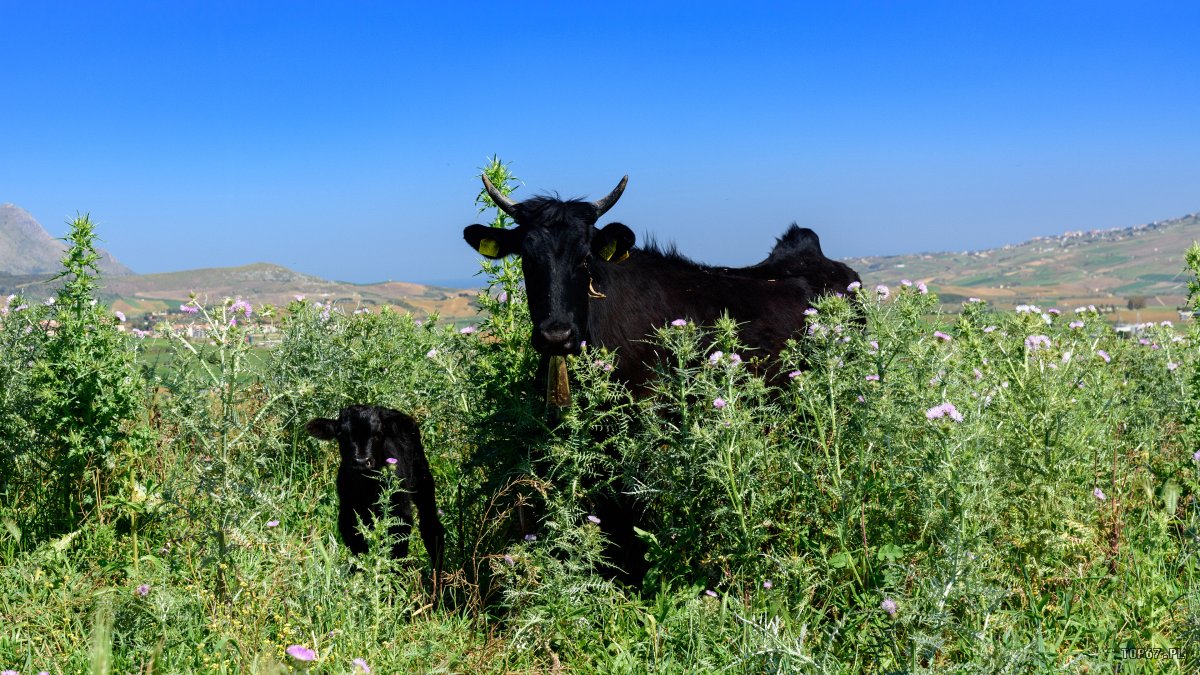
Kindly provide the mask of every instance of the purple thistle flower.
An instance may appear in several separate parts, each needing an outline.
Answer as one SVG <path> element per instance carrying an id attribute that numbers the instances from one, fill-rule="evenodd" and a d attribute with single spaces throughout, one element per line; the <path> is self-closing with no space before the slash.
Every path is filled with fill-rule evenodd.
<path id="1" fill-rule="evenodd" d="M 997 330 L 997 326 L 991 325 L 986 327 L 983 330 L 984 333 L 990 333 L 996 330 Z"/>
<path id="2" fill-rule="evenodd" d="M 719 351 L 714 351 L 709 357 L 709 362 L 714 365 L 717 364 L 723 355 L 723 352 Z"/>
<path id="3" fill-rule="evenodd" d="M 502 290 L 497 297 L 497 301 L 502 304 L 506 303 L 508 300 L 508 296 L 507 292 Z"/>
<path id="4" fill-rule="evenodd" d="M 1031 351 L 1036 351 L 1043 348 L 1049 348 L 1051 344 L 1050 338 L 1045 335 L 1030 335 L 1025 340 L 1025 346 Z"/>
<path id="5" fill-rule="evenodd" d="M 881 377 L 877 374 L 869 374 L 865 376 L 865 380 L 868 381 L 879 381 Z"/>
<path id="6" fill-rule="evenodd" d="M 150 585 L 146 584 L 140 584 L 136 589 L 136 594 L 140 597 L 145 597 L 149 595 L 151 589 Z"/>
<path id="7" fill-rule="evenodd" d="M 524 541 L 529 542 L 534 542 L 538 539 L 536 534 L 526 534 L 524 537 Z"/>
<path id="8" fill-rule="evenodd" d="M 763 581 L 762 586 L 765 589 L 769 590 L 774 587 L 773 586 L 773 582 L 769 579 Z"/>
<path id="9" fill-rule="evenodd" d="M 705 591 L 705 595 L 715 598 L 719 596 L 718 595 L 714 590 L 710 589 L 706 589 Z"/>
<path id="10" fill-rule="evenodd" d="M 847 292 L 854 292 L 860 289 L 862 285 L 860 281 L 854 281 L 847 286 Z"/>
<path id="11" fill-rule="evenodd" d="M 794 379 L 798 377 L 802 374 L 800 370 L 795 370 L 788 373 L 789 380 L 790 379 Z"/>
<path id="12" fill-rule="evenodd" d="M 900 284 L 904 287 L 910 287 L 913 285 L 912 284 L 911 280 L 905 279 L 901 279 Z"/>
<path id="13" fill-rule="evenodd" d="M 925 283 L 919 281 L 916 285 L 918 292 L 922 294 L 928 294 L 928 289 Z"/>
<path id="14" fill-rule="evenodd" d="M 884 611 L 892 618 L 894 618 L 898 610 L 896 602 L 890 598 L 885 598 L 881 603 L 880 607 Z"/>
<path id="15" fill-rule="evenodd" d="M 459 330 L 460 334 L 469 335 L 475 333 L 477 329 L 474 325 L 469 325 Z"/>
<path id="16" fill-rule="evenodd" d="M 1095 487 L 1093 491 L 1092 496 L 1099 501 L 1104 501 L 1108 498 L 1103 491 L 1099 487 Z"/>
<path id="17" fill-rule="evenodd" d="M 1198 462 L 1200 462 L 1200 450 L 1197 451 L 1197 452 L 1193 454 L 1193 461 Z"/>
<path id="18" fill-rule="evenodd" d="M 1095 353 L 1107 363 L 1111 362 L 1111 358 L 1105 350 L 1099 349 Z"/>
<path id="19" fill-rule="evenodd" d="M 1058 316 L 1062 313 L 1059 309 L 1055 308 L 1049 308 L 1046 313 L 1054 316 Z"/>
<path id="20" fill-rule="evenodd" d="M 675 319 L 669 324 L 674 327 L 683 327 L 687 325 L 687 321 L 681 318 L 679 319 Z"/>
<path id="21" fill-rule="evenodd" d="M 278 520 L 273 520 L 275 519 L 267 521 L 266 526 L 269 528 L 273 528 L 277 527 L 280 523 L 280 521 Z"/>
<path id="22" fill-rule="evenodd" d="M 119 311 L 114 311 L 114 315 L 115 315 L 119 322 L 124 323 L 126 320 L 126 316 L 123 312 Z"/>
<path id="23" fill-rule="evenodd" d="M 983 375 L 982 371 L 977 368 L 973 369 L 974 376 L 977 381 L 982 379 Z"/>
<path id="24" fill-rule="evenodd" d="M 190 314 L 195 314 L 199 311 L 198 307 L 192 304 L 183 304 L 179 306 L 179 311 L 183 313 Z"/>
<path id="25" fill-rule="evenodd" d="M 1084 327 L 1084 321 L 1074 320 L 1068 324 L 1069 328 L 1076 330 Z"/>
<path id="26" fill-rule="evenodd" d="M 232 312 L 242 312 L 246 318 L 250 318 L 252 311 L 250 303 L 238 297 L 237 301 L 232 304 L 230 308 Z"/>
<path id="27" fill-rule="evenodd" d="M 503 555 L 503 559 L 508 566 L 515 566 L 515 561 L 511 555 Z"/>
<path id="28" fill-rule="evenodd" d="M 813 316 L 818 314 L 818 309 L 810 307 L 803 311 L 804 316 Z"/>
<path id="29" fill-rule="evenodd" d="M 963 416 L 957 410 L 953 404 L 946 402 L 936 406 L 932 407 L 925 412 L 925 416 L 931 421 L 945 417 L 949 417 L 956 422 L 963 422 Z"/>
<path id="30" fill-rule="evenodd" d="M 879 345 L 878 341 L 872 340 L 869 343 L 871 353 L 872 352 L 877 352 L 879 349 Z"/>
<path id="31" fill-rule="evenodd" d="M 713 404 L 714 408 L 718 409 L 722 409 L 726 407 L 727 403 L 723 398 L 719 397 L 713 400 Z"/>
<path id="32" fill-rule="evenodd" d="M 933 334 L 935 338 L 936 338 L 944 342 L 950 342 L 953 338 L 949 335 L 941 331 L 935 331 Z"/>
<path id="33" fill-rule="evenodd" d="M 1167 366 L 1168 371 L 1174 371 L 1181 364 L 1174 362 L 1169 362 L 1168 361 Z"/>
<path id="34" fill-rule="evenodd" d="M 317 656 L 315 651 L 307 647 L 300 645 L 291 645 L 285 650 L 287 654 L 297 661 L 306 662 L 310 662 L 316 659 Z"/>
<path id="35" fill-rule="evenodd" d="M 294 296 L 295 301 L 299 302 L 303 302 L 304 301 L 306 296 L 302 294 L 298 294 Z"/>
<path id="36" fill-rule="evenodd" d="M 880 299 L 887 299 L 890 295 L 890 290 L 886 285 L 880 284 L 875 287 L 875 290 Z"/>
<path id="37" fill-rule="evenodd" d="M 858 403 L 865 403 L 866 401 L 865 397 L 863 395 L 859 395 L 855 398 Z"/>
<path id="38" fill-rule="evenodd" d="M 735 365 L 742 363 L 742 358 L 736 353 L 731 353 L 729 356 L 731 363 Z"/>
<path id="39" fill-rule="evenodd" d="M 588 515 L 587 520 L 593 524 L 600 525 L 601 519 L 594 515 Z"/>
<path id="40" fill-rule="evenodd" d="M 361 658 L 355 658 L 352 662 L 356 669 L 357 670 L 361 670 L 365 675 L 370 675 L 371 671 L 365 659 Z"/>
<path id="41" fill-rule="evenodd" d="M 432 348 L 426 353 L 426 357 L 431 359 L 435 357 L 438 353 L 438 351 L 436 348 Z"/>
<path id="42" fill-rule="evenodd" d="M 385 462 L 390 465 L 394 465 L 398 463 L 398 462 L 397 458 L 393 457 L 389 457 L 385 459 Z"/>
<path id="43" fill-rule="evenodd" d="M 977 297 L 969 297 L 966 302 L 965 304 L 983 303 L 983 300 Z"/>

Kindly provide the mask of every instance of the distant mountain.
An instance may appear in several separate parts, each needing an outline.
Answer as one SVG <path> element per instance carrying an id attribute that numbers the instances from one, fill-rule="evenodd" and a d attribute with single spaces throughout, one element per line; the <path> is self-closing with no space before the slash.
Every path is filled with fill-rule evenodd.
<path id="1" fill-rule="evenodd" d="M 1025 303 L 1059 303 L 1064 307 L 1085 304 L 1112 304 L 1122 309 L 1134 297 L 1146 298 L 1148 310 L 1157 307 L 1166 314 L 1186 301 L 1188 273 L 1184 269 L 1183 254 L 1194 241 L 1200 240 L 1200 212 L 1179 218 L 1124 228 L 1070 232 L 1054 236 L 1036 237 L 1023 243 L 972 252 L 929 253 L 895 256 L 855 258 L 846 261 L 864 277 L 864 283 L 894 285 L 902 279 L 924 282 L 946 302 L 956 304 L 969 297 L 978 297 L 1002 305 Z"/>
<path id="2" fill-rule="evenodd" d="M 10 203 L 0 204 L 0 273 L 10 275 L 37 275 L 56 274 L 60 269 L 61 260 L 67 248 L 65 243 L 52 237 L 27 211 Z M 109 253 L 101 249 L 99 267 L 103 275 L 112 277 L 131 274 L 131 270 L 120 263 Z"/>

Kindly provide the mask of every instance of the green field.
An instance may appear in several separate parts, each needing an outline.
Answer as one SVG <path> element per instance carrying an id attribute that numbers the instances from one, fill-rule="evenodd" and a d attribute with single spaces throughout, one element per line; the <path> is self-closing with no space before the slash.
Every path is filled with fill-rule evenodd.
<path id="1" fill-rule="evenodd" d="M 664 357 L 651 395 L 635 398 L 612 374 L 620 355 L 591 350 L 571 361 L 572 404 L 559 412 L 540 401 L 526 307 L 514 265 L 493 268 L 511 303 L 480 296 L 487 318 L 474 332 L 389 311 L 348 316 L 303 302 L 284 309 L 279 346 L 259 350 L 244 339 L 259 319 L 252 307 L 224 303 L 197 309 L 212 344 L 123 335 L 106 307 L 91 305 L 86 275 L 54 305 L 5 310 L 0 337 L 0 667 L 23 672 L 377 672 L 1193 672 L 1200 664 L 1200 477 L 1197 334 L 1156 325 L 1123 339 L 1095 312 L 997 311 L 980 302 L 943 316 L 937 296 L 902 286 L 883 298 L 872 288 L 820 301 L 809 332 L 780 356 L 791 377 L 778 389 L 766 385 L 732 324 L 663 326 L 653 337 Z M 435 578 L 417 536 L 408 560 L 388 560 L 386 524 L 366 530 L 373 552 L 354 559 L 337 539 L 336 450 L 305 435 L 306 421 L 364 401 L 406 410 L 419 419 L 448 538 L 446 570 Z M 611 580 L 596 506 L 616 492 L 635 498 L 650 572 L 636 587 Z"/>

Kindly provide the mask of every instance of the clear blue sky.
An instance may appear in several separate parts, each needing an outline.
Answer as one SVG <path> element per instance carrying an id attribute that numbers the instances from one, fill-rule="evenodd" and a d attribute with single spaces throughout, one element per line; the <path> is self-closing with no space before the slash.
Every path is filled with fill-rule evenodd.
<path id="1" fill-rule="evenodd" d="M 677 244 L 697 260 L 736 265 L 758 262 L 792 220 L 815 229 L 831 257 L 987 247 L 1067 230 L 1127 226 L 1200 211 L 1200 2 L 996 2 L 579 3 L 221 2 L 40 2 L 0 0 L 0 199 L 27 208 L 56 236 L 76 210 L 93 214 L 106 247 L 139 273 L 272 261 L 312 274 L 351 281 L 463 279 L 477 271 L 477 256 L 460 240 L 462 227 L 476 221 L 477 168 L 497 152 L 526 183 L 516 197 L 548 191 L 597 198 L 628 173 L 630 186 L 609 218 Z"/>

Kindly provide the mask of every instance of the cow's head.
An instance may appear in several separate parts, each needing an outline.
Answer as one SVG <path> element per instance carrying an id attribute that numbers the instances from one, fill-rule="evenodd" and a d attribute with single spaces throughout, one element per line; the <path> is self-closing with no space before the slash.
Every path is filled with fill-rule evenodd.
<path id="1" fill-rule="evenodd" d="M 406 437 L 416 432 L 415 422 L 405 415 L 390 412 L 374 406 L 356 405 L 342 408 L 337 419 L 317 418 L 307 423 L 306 429 L 310 435 L 322 440 L 334 440 L 338 442 L 343 465 L 360 472 L 376 471 L 382 469 L 389 458 L 400 460 L 401 445 Z"/>
<path id="2" fill-rule="evenodd" d="M 538 197 L 517 203 L 500 193 L 484 175 L 483 180 L 486 190 L 498 207 L 516 221 L 517 227 L 508 230 L 476 224 L 464 229 L 464 239 L 483 256 L 495 259 L 515 254 L 521 256 L 533 328 L 532 345 L 541 353 L 554 356 L 579 353 L 581 340 L 586 339 L 589 293 L 592 286 L 589 266 L 597 261 L 618 262 L 626 257 L 636 240 L 633 232 L 623 224 L 611 223 L 602 228 L 596 228 L 596 221 L 617 202 L 627 183 L 627 175 L 610 194 L 595 202 Z"/>

